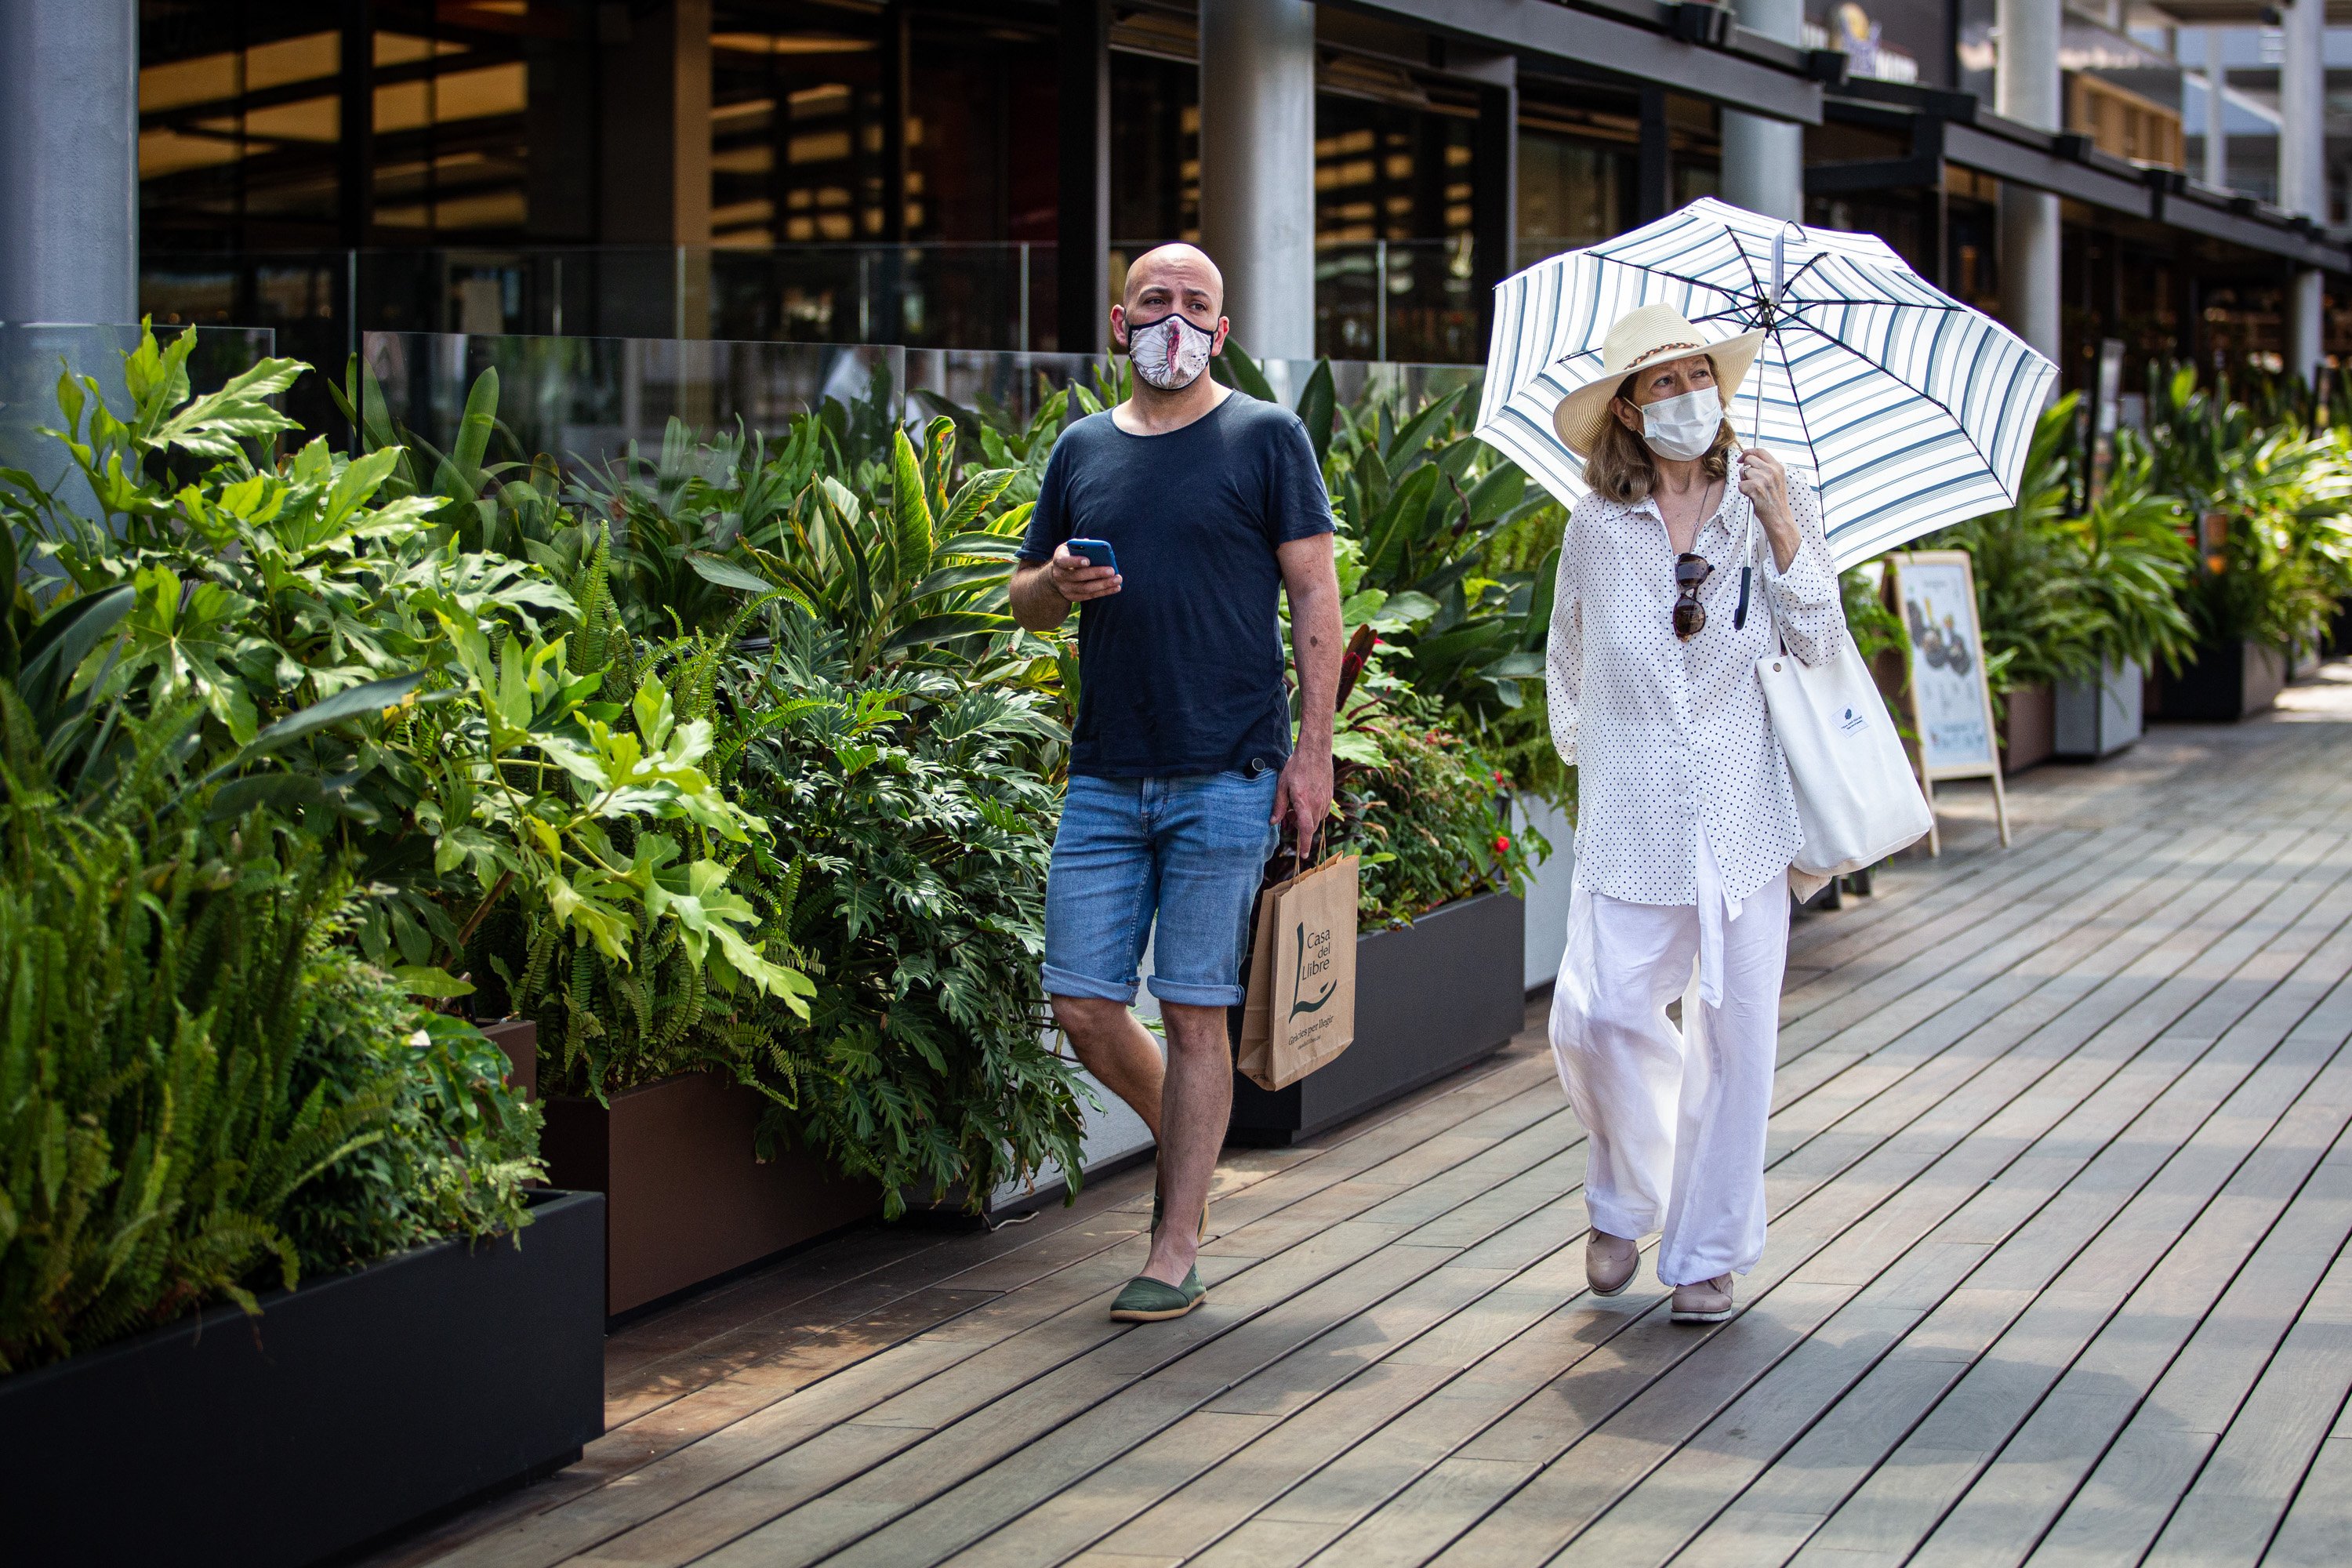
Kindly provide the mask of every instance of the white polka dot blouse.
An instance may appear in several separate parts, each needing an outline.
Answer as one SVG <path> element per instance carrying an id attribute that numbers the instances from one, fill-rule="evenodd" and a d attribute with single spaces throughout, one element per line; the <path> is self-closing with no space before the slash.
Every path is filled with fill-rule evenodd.
<path id="1" fill-rule="evenodd" d="M 1846 630 L 1815 489 L 1790 474 L 1788 489 L 1802 546 L 1783 574 L 1759 524 L 1752 530 L 1755 572 L 1745 628 L 1734 629 L 1742 551 L 1751 536 L 1752 504 L 1738 491 L 1736 457 L 1720 507 L 1700 528 L 1694 548 L 1716 568 L 1699 593 L 1706 616 L 1704 629 L 1685 643 L 1674 633 L 1675 554 L 1654 500 L 1629 506 L 1590 493 L 1573 508 L 1562 546 L 1548 650 L 1548 702 L 1555 745 L 1580 772 L 1575 881 L 1594 892 L 1643 905 L 1696 903 L 1696 826 L 1703 819 L 1730 899 L 1751 895 L 1792 861 L 1802 837 L 1786 764 L 1773 732 L 1754 663 L 1773 647 L 1775 620 L 1790 651 L 1811 667 L 1838 656 Z"/>

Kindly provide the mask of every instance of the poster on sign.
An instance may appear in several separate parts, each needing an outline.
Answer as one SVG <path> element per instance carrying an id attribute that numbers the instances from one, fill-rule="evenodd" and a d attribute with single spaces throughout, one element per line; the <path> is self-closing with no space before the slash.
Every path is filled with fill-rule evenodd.
<path id="1" fill-rule="evenodd" d="M 1934 782 L 1984 776 L 1991 781 L 2001 843 L 2009 842 L 1998 737 L 1985 668 L 1971 559 L 1965 552 L 1922 552 L 1888 556 L 1887 587 L 1911 643 L 1908 691 L 1923 785 L 1932 805 Z M 1939 850 L 1939 838 L 1931 837 L 1931 853 Z"/>

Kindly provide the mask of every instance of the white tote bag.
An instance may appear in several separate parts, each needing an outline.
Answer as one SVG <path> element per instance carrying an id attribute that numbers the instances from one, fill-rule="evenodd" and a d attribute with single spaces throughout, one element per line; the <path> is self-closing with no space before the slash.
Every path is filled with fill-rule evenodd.
<path id="1" fill-rule="evenodd" d="M 1835 659 L 1819 668 L 1809 667 L 1789 653 L 1773 614 L 1775 652 L 1759 659 L 1756 667 L 1768 703 L 1772 725 L 1790 770 L 1804 840 L 1792 863 L 1797 871 L 1826 879 L 1860 870 L 1926 837 L 1934 823 L 1890 715 L 1849 631 Z M 1768 591 L 1759 588 L 1771 616 Z"/>

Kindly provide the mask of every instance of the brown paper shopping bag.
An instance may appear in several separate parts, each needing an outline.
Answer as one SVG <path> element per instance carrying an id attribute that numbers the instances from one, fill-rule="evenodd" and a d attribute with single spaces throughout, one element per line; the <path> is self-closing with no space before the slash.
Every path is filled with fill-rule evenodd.
<path id="1" fill-rule="evenodd" d="M 1345 855 L 1332 858 L 1262 894 L 1238 1067 L 1252 1081 L 1269 1090 L 1288 1087 L 1337 1058 L 1353 1040 L 1359 858 Z"/>

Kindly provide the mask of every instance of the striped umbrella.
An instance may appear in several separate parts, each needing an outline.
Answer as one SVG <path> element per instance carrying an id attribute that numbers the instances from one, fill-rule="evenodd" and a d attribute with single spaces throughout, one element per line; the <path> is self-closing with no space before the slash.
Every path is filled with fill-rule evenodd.
<path id="1" fill-rule="evenodd" d="M 1706 197 L 1659 221 L 1586 249 L 1553 257 L 1501 283 L 1477 435 L 1509 456 L 1553 493 L 1570 504 L 1584 492 L 1581 460 L 1558 439 L 1551 417 L 1559 399 L 1601 373 L 1602 339 L 1616 319 L 1639 306 L 1665 302 L 1713 337 L 1763 328 L 1769 335 L 1730 414 L 1736 427 L 1819 487 L 1831 551 L 1843 568 L 1939 528 L 2013 504 L 2032 431 L 2057 371 L 2000 323 L 1931 287 L 1877 237 L 1785 224 Z"/>

